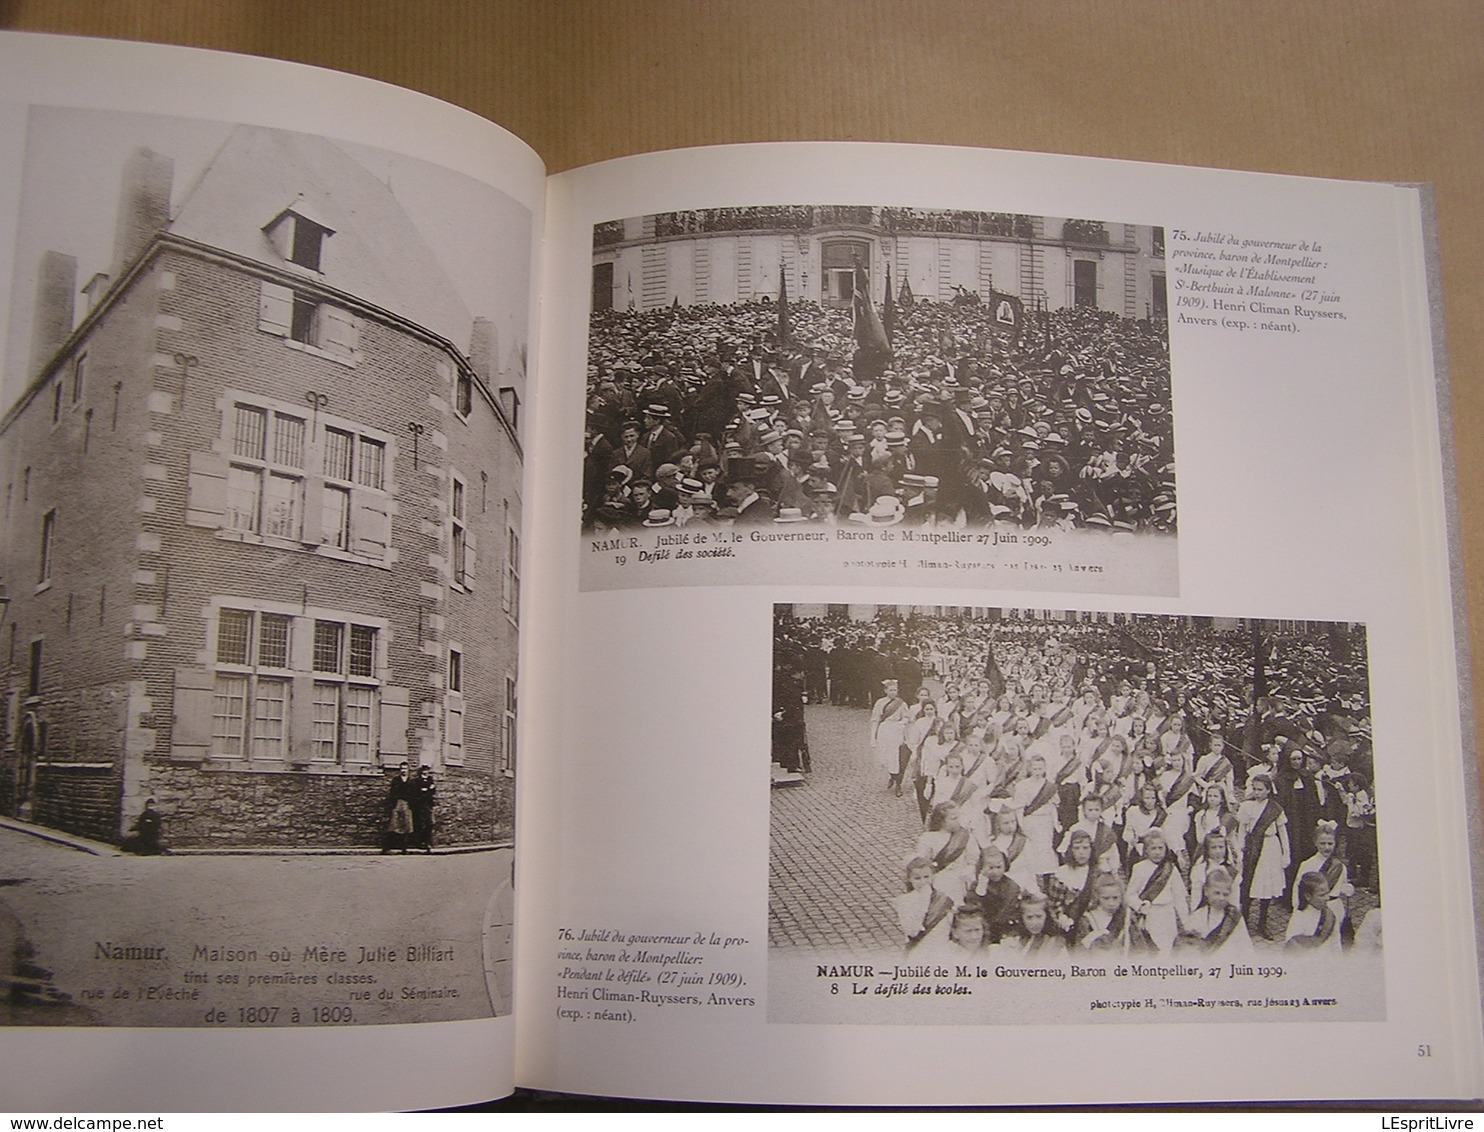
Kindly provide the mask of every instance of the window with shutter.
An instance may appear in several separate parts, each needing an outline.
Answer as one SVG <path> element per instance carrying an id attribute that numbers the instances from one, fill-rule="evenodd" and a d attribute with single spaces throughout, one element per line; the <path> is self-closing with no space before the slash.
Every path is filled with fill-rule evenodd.
<path id="1" fill-rule="evenodd" d="M 349 366 L 355 366 L 359 360 L 360 319 L 344 308 L 322 301 L 314 294 L 277 283 L 263 282 L 260 286 L 259 330 L 283 339 L 291 348 L 304 350 Z"/>
<path id="2" fill-rule="evenodd" d="M 191 478 L 186 523 L 216 529 L 245 541 L 272 541 L 304 551 L 335 552 L 386 566 L 390 552 L 394 447 L 389 436 L 322 411 L 306 418 L 300 406 L 229 391 L 217 452 L 191 454 Z"/>
<path id="3" fill-rule="evenodd" d="M 449 519 L 450 567 L 452 581 L 457 585 L 466 586 L 470 578 L 469 533 L 466 512 L 466 485 L 461 477 L 454 473 L 450 476 L 451 492 Z"/>
<path id="4" fill-rule="evenodd" d="M 313 616 L 245 607 L 217 609 L 215 617 L 212 670 L 194 683 L 177 684 L 177 748 L 199 750 L 198 756 L 240 762 L 258 769 L 284 769 L 309 763 L 323 768 L 365 768 L 374 760 L 378 730 L 383 721 L 377 651 L 384 627 L 339 616 Z M 399 699 L 405 718 L 407 698 L 404 691 Z M 405 745 L 406 718 L 400 727 Z M 296 653 L 294 639 L 304 642 Z M 182 731 L 182 712 L 188 712 Z"/>

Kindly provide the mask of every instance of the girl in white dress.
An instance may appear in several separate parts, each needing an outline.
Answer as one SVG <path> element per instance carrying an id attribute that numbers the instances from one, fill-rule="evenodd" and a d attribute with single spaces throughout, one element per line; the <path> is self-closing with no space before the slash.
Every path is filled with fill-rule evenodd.
<path id="1" fill-rule="evenodd" d="M 1316 852 L 1299 866 L 1297 875 L 1315 872 L 1322 874 L 1329 888 L 1329 909 L 1334 913 L 1343 937 L 1348 913 L 1348 903 L 1355 890 L 1349 879 L 1347 865 L 1337 856 L 1337 821 L 1320 819 L 1317 823 L 1314 838 Z M 1296 911 L 1299 894 L 1295 885 L 1294 906 Z"/>
<path id="2" fill-rule="evenodd" d="M 958 735 L 956 727 L 952 721 L 936 716 L 917 750 L 917 765 L 915 783 L 921 821 L 925 823 L 931 806 L 932 784 L 942 769 L 947 756 L 958 744 Z"/>
<path id="3" fill-rule="evenodd" d="M 928 859 L 934 871 L 933 886 L 958 905 L 973 883 L 983 845 L 962 820 L 959 806 L 950 800 L 934 806 L 929 819 L 929 827 L 918 839 L 915 856 Z"/>
<path id="4" fill-rule="evenodd" d="M 931 820 L 931 811 L 946 802 L 952 801 L 961 804 L 974 794 L 975 785 L 964 776 L 962 755 L 957 751 L 951 751 L 943 759 L 937 772 L 926 786 L 926 798 L 929 808 L 929 814 L 925 820 Z"/>
<path id="5" fill-rule="evenodd" d="M 1234 882 L 1239 880 L 1242 875 L 1241 858 L 1238 849 L 1234 823 L 1230 828 L 1220 827 L 1211 830 L 1198 848 L 1192 863 L 1188 888 L 1193 896 L 1204 892 L 1205 883 L 1211 871 L 1218 867 L 1224 869 Z"/>
<path id="6" fill-rule="evenodd" d="M 1206 875 L 1199 903 L 1190 913 L 1177 940 L 1177 949 L 1194 951 L 1206 955 L 1217 955 L 1235 960 L 1249 958 L 1254 954 L 1254 948 L 1239 909 L 1232 901 L 1236 876 L 1221 865 L 1214 865 Z"/>
<path id="7" fill-rule="evenodd" d="M 1139 789 L 1138 804 L 1127 809 L 1124 813 L 1123 835 L 1127 850 L 1127 859 L 1131 864 L 1143 858 L 1142 841 L 1149 830 L 1161 827 L 1166 819 L 1165 809 L 1160 805 L 1158 786 L 1152 782 L 1145 782 Z"/>
<path id="8" fill-rule="evenodd" d="M 1040 878 L 1035 862 L 1027 857 L 1029 850 L 1029 839 L 1020 827 L 1019 811 L 1007 803 L 1003 803 L 993 814 L 993 834 L 986 847 L 993 846 L 1003 853 L 1008 864 L 1008 875 L 1024 891 L 1039 890 Z"/>
<path id="9" fill-rule="evenodd" d="M 1057 812 L 1057 783 L 1047 776 L 1046 759 L 1034 755 L 1028 763 L 1026 776 L 1017 783 L 1010 802 L 1020 813 L 1020 828 L 1027 840 L 1024 856 L 1026 869 L 1037 878 L 1037 888 L 1042 889 L 1046 875 L 1054 872 L 1058 864 L 1055 851 L 1056 834 L 1059 827 Z"/>
<path id="10" fill-rule="evenodd" d="M 954 901 L 949 897 L 937 891 L 933 883 L 934 872 L 932 861 L 924 857 L 912 857 L 905 866 L 906 891 L 893 898 L 891 902 L 904 936 L 906 951 L 911 952 L 924 943 L 936 938 L 947 939 L 950 930 Z"/>
<path id="11" fill-rule="evenodd" d="M 1126 903 L 1143 933 L 1161 955 L 1169 952 L 1189 911 L 1185 885 L 1161 830 L 1153 827 L 1145 834 L 1142 845 L 1144 857 L 1132 869 L 1126 893 Z"/>
<path id="12" fill-rule="evenodd" d="M 1192 816 L 1192 830 L 1196 847 L 1203 844 L 1208 834 L 1214 829 L 1223 827 L 1229 815 L 1228 800 L 1224 789 L 1219 783 L 1205 786 L 1202 805 Z"/>
<path id="13" fill-rule="evenodd" d="M 1239 830 L 1244 839 L 1243 851 L 1245 912 L 1249 915 L 1255 900 L 1259 915 L 1256 934 L 1269 939 L 1267 921 L 1269 906 L 1273 900 L 1281 898 L 1286 888 L 1286 869 L 1290 859 L 1287 819 L 1273 794 L 1272 780 L 1265 772 L 1253 773 L 1249 781 L 1249 797 L 1242 803 L 1238 813 Z"/>
<path id="14" fill-rule="evenodd" d="M 1114 874 L 1105 873 L 1098 876 L 1094 883 L 1095 906 L 1084 914 L 1074 930 L 1073 948 L 1121 955 L 1127 953 L 1129 947 L 1131 914 L 1124 900 L 1123 886 Z"/>

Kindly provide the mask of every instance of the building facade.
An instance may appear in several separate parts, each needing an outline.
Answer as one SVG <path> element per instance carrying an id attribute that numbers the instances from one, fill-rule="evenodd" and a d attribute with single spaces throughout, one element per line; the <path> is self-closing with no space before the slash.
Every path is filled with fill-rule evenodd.
<path id="1" fill-rule="evenodd" d="M 152 796 L 171 847 L 376 846 L 386 823 L 389 772 L 403 761 L 435 770 L 439 843 L 491 844 L 512 835 L 521 495 L 517 400 L 501 373 L 490 323 L 472 319 L 392 192 L 332 142 L 239 126 L 193 188 L 174 206 L 170 158 L 140 150 L 124 170 L 113 270 L 81 288 L 89 306 L 78 316 L 73 261 L 49 254 L 41 269 L 30 384 L 0 422 L 0 580 L 9 599 L 0 633 L 0 813 L 109 842 L 121 840 Z"/>
<path id="2" fill-rule="evenodd" d="M 828 307 L 850 307 L 857 263 L 868 270 L 874 303 L 883 301 L 888 270 L 896 292 L 905 283 L 915 298 L 951 302 L 962 288 L 986 297 L 994 290 L 1052 310 L 1086 305 L 1131 318 L 1166 317 L 1164 232 L 1160 227 L 1001 213 L 858 206 L 784 206 L 651 215 L 609 222 L 595 229 L 593 309 L 651 309 L 672 304 L 728 304 L 778 296 L 782 272 L 792 299 L 807 299 Z"/>

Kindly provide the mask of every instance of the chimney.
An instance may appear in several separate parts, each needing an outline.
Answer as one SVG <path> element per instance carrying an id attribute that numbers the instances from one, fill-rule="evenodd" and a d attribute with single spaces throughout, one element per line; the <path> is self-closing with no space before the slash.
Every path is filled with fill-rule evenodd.
<path id="1" fill-rule="evenodd" d="M 86 310 L 90 312 L 95 309 L 98 303 L 106 292 L 111 278 L 107 273 L 97 272 L 81 290 L 87 301 Z"/>
<path id="2" fill-rule="evenodd" d="M 77 261 L 74 257 L 49 250 L 42 257 L 38 268 L 35 303 L 33 314 L 29 373 L 35 376 L 73 331 L 74 299 L 76 292 Z"/>
<path id="3" fill-rule="evenodd" d="M 491 386 L 497 352 L 497 332 L 492 321 L 485 318 L 475 318 L 471 335 L 470 356 L 471 366 L 487 387 Z"/>
<path id="4" fill-rule="evenodd" d="M 155 234 L 164 229 L 169 223 L 173 169 L 173 159 L 141 147 L 126 160 L 123 170 L 116 222 L 112 275 L 118 278 L 146 247 Z"/>

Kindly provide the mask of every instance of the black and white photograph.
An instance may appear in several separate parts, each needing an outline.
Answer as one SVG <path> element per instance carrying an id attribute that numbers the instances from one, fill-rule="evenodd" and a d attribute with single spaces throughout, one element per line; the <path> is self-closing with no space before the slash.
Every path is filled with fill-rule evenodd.
<path id="1" fill-rule="evenodd" d="M 1317 1004 L 1305 1019 L 1380 1018 L 1381 897 L 1366 628 L 1356 623 L 979 607 L 795 604 L 774 606 L 769 903 L 770 1021 L 1090 1021 L 1120 1013 L 1144 1021 L 1195 1020 L 1214 1010 L 1235 1020 L 1269 1020 L 1301 999 Z"/>
<path id="2" fill-rule="evenodd" d="M 0 1021 L 11 1025 L 304 1026 L 486 1018 L 509 1013 L 522 450 L 533 216 L 523 205 L 471 178 L 391 152 L 255 125 L 33 106 L 27 114 L 0 408 L 0 981 Z"/>
<path id="3" fill-rule="evenodd" d="M 583 562 L 589 588 L 766 581 L 802 571 L 822 581 L 964 581 L 997 586 L 1175 594 L 1178 515 L 1164 230 L 1149 225 L 995 212 L 880 206 L 787 205 L 705 209 L 615 220 L 595 226 L 581 525 L 593 548 Z"/>

